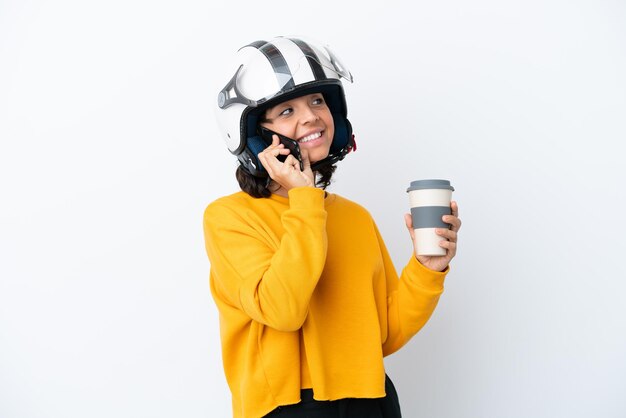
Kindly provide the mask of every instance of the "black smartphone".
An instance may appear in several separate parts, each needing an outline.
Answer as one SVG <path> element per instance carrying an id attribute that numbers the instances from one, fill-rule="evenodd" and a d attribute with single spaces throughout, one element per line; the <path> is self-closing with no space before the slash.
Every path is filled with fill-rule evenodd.
<path id="1" fill-rule="evenodd" d="M 294 140 L 264 127 L 260 126 L 259 128 L 259 132 L 261 136 L 269 147 L 273 140 L 273 135 L 278 135 L 280 143 L 282 143 L 286 148 L 290 150 L 290 154 L 293 155 L 299 162 L 301 172 L 304 170 L 304 166 L 300 150 L 298 143 Z M 277 158 L 279 161 L 284 162 L 287 157 L 286 155 L 279 155 Z"/>

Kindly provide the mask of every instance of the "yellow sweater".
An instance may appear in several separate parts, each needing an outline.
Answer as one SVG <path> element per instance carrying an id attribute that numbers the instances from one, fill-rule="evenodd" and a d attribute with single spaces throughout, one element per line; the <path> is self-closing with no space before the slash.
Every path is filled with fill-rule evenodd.
<path id="1" fill-rule="evenodd" d="M 261 417 L 277 407 L 299 402 L 303 378 L 308 381 L 317 400 L 334 400 L 348 397 L 373 398 L 385 396 L 383 356 L 393 353 L 405 344 L 429 319 L 443 290 L 443 280 L 448 271 L 438 272 L 427 269 L 412 256 L 399 278 L 373 219 L 362 206 L 332 193 L 325 198 L 323 190 L 310 187 L 290 189 L 289 199 L 275 195 L 265 199 L 255 199 L 242 192 L 221 198 L 208 205 L 204 215 L 204 228 L 207 252 L 211 265 L 210 281 L 212 294 L 219 311 L 223 361 L 226 376 L 232 395 L 233 415 L 237 418 Z M 301 359 L 306 359 L 307 364 L 301 365 Z"/>

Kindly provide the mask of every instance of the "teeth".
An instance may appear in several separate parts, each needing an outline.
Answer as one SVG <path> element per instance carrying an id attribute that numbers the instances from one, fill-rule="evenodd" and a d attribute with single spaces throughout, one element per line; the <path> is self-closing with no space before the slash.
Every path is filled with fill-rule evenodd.
<path id="1" fill-rule="evenodd" d="M 305 137 L 299 140 L 298 142 L 302 143 L 311 141 L 312 140 L 319 138 L 322 134 L 321 132 L 318 132 Z"/>

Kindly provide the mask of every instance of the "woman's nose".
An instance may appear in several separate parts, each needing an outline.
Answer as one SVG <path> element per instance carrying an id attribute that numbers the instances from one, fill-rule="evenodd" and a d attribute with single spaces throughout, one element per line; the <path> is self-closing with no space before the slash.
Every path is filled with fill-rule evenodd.
<path id="1" fill-rule="evenodd" d="M 303 109 L 301 119 L 302 123 L 311 122 L 315 121 L 320 118 L 319 117 L 317 113 L 310 107 L 306 105 Z"/>

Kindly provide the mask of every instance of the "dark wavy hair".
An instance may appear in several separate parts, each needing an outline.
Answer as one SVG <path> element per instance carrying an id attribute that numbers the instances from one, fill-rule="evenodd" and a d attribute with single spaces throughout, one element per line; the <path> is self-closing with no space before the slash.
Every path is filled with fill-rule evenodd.
<path id="1" fill-rule="evenodd" d="M 262 178 L 254 176 L 245 170 L 242 165 L 239 165 L 236 171 L 236 177 L 242 191 L 243 191 L 255 198 L 266 198 L 270 196 L 272 192 L 270 188 L 271 184 L 270 177 Z M 328 165 L 319 168 L 315 173 L 316 177 L 316 185 L 325 190 L 330 185 L 332 176 L 336 169 L 336 165 Z"/>

